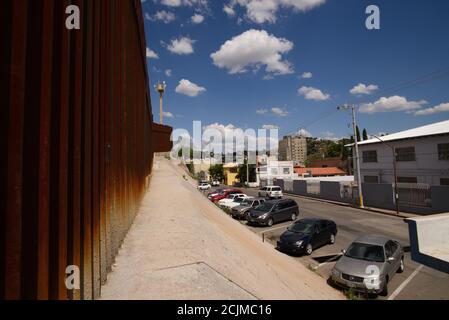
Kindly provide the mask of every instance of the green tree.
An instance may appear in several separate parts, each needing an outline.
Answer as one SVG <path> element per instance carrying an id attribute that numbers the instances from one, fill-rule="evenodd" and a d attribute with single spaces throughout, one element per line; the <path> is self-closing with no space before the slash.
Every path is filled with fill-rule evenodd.
<path id="1" fill-rule="evenodd" d="M 235 177 L 240 180 L 241 183 L 246 183 L 247 181 L 247 166 L 245 161 L 245 164 L 239 167 L 237 176 Z M 254 182 L 257 180 L 256 171 L 256 165 L 248 165 L 249 169 L 249 182 Z"/>
<path id="2" fill-rule="evenodd" d="M 364 142 L 366 140 L 368 140 L 368 136 L 366 128 L 363 130 L 363 134 L 362 134 Z"/>
<path id="3" fill-rule="evenodd" d="M 360 130 L 358 126 L 356 126 L 357 141 L 361 142 L 359 141 L 361 141 L 361 137 Z"/>
<path id="4" fill-rule="evenodd" d="M 221 182 L 224 180 L 224 171 L 223 166 L 222 164 L 218 164 L 216 165 L 212 165 L 209 169 L 209 173 L 212 178 Z"/>

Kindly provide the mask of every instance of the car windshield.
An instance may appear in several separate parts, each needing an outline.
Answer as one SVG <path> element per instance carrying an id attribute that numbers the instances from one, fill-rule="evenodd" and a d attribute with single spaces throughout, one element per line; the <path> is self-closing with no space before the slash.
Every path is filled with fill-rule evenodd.
<path id="1" fill-rule="evenodd" d="M 235 195 L 233 194 L 229 195 L 226 197 L 229 199 L 234 199 Z"/>
<path id="2" fill-rule="evenodd" d="M 255 210 L 260 211 L 269 211 L 273 208 L 274 204 L 266 202 L 264 203 L 263 203 L 256 207 Z"/>
<path id="3" fill-rule="evenodd" d="M 244 198 L 239 197 L 235 199 L 234 198 L 234 202 L 241 203 L 244 201 Z"/>
<path id="4" fill-rule="evenodd" d="M 359 243 L 355 242 L 350 246 L 345 255 L 350 258 L 368 261 L 375 262 L 385 262 L 384 255 L 384 250 L 382 246 L 376 245 L 367 244 Z"/>
<path id="5" fill-rule="evenodd" d="M 249 199 L 242 199 L 244 200 L 240 203 L 243 205 L 252 206 L 252 204 L 253 200 Z"/>
<path id="6" fill-rule="evenodd" d="M 314 225 L 315 224 L 304 222 L 298 222 L 288 227 L 288 230 L 292 232 L 299 233 L 309 234 L 312 233 Z"/>

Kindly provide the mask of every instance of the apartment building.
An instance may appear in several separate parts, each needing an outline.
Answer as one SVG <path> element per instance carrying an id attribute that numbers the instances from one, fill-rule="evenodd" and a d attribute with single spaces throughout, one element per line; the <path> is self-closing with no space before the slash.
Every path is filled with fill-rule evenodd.
<path id="1" fill-rule="evenodd" d="M 359 145 L 361 176 L 364 183 L 394 183 L 394 163 L 396 163 L 396 168 L 398 183 L 425 184 L 432 186 L 449 185 L 449 120 L 428 125 L 360 142 Z"/>
<path id="2" fill-rule="evenodd" d="M 282 140 L 280 140 L 279 145 L 279 161 L 293 161 L 295 165 L 300 166 L 304 166 L 307 159 L 307 141 L 306 137 L 299 135 L 293 135 L 289 136 L 284 136 Z"/>

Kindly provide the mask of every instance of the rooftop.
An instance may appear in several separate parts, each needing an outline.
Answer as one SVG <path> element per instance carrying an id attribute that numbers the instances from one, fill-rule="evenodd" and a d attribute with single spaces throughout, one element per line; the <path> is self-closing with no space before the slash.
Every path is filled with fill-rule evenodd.
<path id="1" fill-rule="evenodd" d="M 294 169 L 295 173 L 299 174 L 300 175 L 311 173 L 311 175 L 316 177 L 319 176 L 329 176 L 342 175 L 346 175 L 346 173 L 342 170 L 336 167 L 315 168 L 309 168 L 295 167 Z"/>
<path id="2" fill-rule="evenodd" d="M 431 124 L 403 131 L 387 135 L 380 137 L 384 142 L 399 140 L 430 136 L 445 134 L 449 134 L 449 120 Z M 363 145 L 377 143 L 381 143 L 377 138 L 373 138 L 365 141 L 359 142 L 359 145 Z"/>

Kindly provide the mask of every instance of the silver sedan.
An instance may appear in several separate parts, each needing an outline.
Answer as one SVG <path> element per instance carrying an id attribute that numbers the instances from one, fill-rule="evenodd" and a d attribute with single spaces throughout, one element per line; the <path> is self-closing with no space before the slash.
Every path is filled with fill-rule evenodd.
<path id="1" fill-rule="evenodd" d="M 370 294 L 388 296 L 388 283 L 397 272 L 401 274 L 404 270 L 404 250 L 401 244 L 396 241 L 383 236 L 375 235 L 366 235 L 358 238 L 350 245 L 348 249 L 343 251 L 343 255 L 333 268 L 331 278 L 334 283 L 345 288 L 351 288 L 356 291 L 363 292 Z"/>

